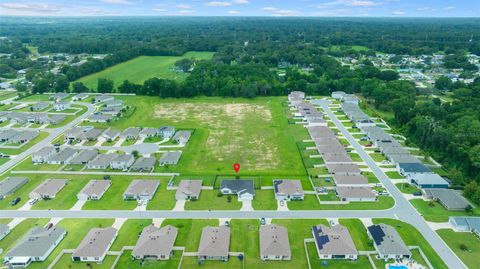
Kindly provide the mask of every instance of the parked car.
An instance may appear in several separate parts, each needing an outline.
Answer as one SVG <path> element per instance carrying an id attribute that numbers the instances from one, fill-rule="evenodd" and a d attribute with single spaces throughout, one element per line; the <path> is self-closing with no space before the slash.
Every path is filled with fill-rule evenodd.
<path id="1" fill-rule="evenodd" d="M 31 199 L 29 201 L 30 206 L 31 205 L 33 205 L 39 200 L 35 198 Z"/>
<path id="2" fill-rule="evenodd" d="M 265 225 L 266 223 L 266 222 L 265 218 L 261 218 L 260 221 L 261 225 Z"/>
<path id="3" fill-rule="evenodd" d="M 374 145 L 370 144 L 366 144 L 365 147 L 372 147 Z"/>
<path id="4" fill-rule="evenodd" d="M 229 221 L 225 221 L 224 225 L 227 227 L 230 227 L 230 225 Z"/>
<path id="5" fill-rule="evenodd" d="M 18 197 L 14 199 L 10 202 L 11 207 L 12 206 L 14 206 L 18 204 L 21 200 L 21 199 L 22 198 Z"/>
<path id="6" fill-rule="evenodd" d="M 422 192 L 421 191 L 418 191 L 411 194 L 414 196 L 422 196 Z"/>

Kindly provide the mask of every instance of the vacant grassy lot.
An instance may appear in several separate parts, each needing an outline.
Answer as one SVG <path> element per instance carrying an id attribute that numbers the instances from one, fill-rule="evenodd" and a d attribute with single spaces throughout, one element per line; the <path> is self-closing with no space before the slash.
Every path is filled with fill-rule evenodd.
<path id="1" fill-rule="evenodd" d="M 418 192 L 420 192 L 420 189 L 410 184 L 406 183 L 399 183 L 395 184 L 400 191 L 404 193 L 411 194 Z"/>
<path id="2" fill-rule="evenodd" d="M 295 142 L 306 138 L 307 134 L 305 128 L 299 125 L 289 124 L 286 118 L 285 97 L 275 97 L 248 99 L 236 98 L 204 98 L 182 99 L 163 99 L 155 97 L 133 96 L 122 96 L 118 99 L 123 99 L 129 105 L 136 106 L 136 111 L 129 117 L 114 121 L 108 125 L 114 128 L 123 129 L 133 126 L 145 126 L 158 127 L 164 125 L 171 125 L 179 129 L 194 129 L 193 135 L 183 152 L 179 165 L 159 168 L 156 172 L 169 171 L 179 172 L 185 175 L 210 175 L 215 174 L 234 175 L 232 165 L 237 162 L 241 164 L 240 175 L 306 175 L 305 170 Z M 103 124 L 92 124 L 87 125 L 106 126 Z"/>
<path id="3" fill-rule="evenodd" d="M 396 229 L 405 243 L 409 246 L 419 246 L 427 257 L 430 262 L 435 269 L 446 269 L 448 268 L 444 263 L 439 256 L 421 234 L 411 225 L 398 220 L 390 219 L 372 219 L 374 224 L 384 223 L 392 226 Z"/>
<path id="4" fill-rule="evenodd" d="M 237 195 L 230 195 L 231 199 L 229 203 L 228 199 L 228 195 L 218 196 L 219 190 L 202 190 L 201 194 L 199 199 L 195 201 L 189 201 L 185 203 L 185 210 L 208 210 L 206 209 L 213 210 L 239 210 L 242 204 L 237 200 Z"/>
<path id="5" fill-rule="evenodd" d="M 444 208 L 440 203 L 434 202 L 430 203 L 421 199 L 413 199 L 409 201 L 412 203 L 412 204 L 427 221 L 436 222 L 447 222 L 450 216 L 470 216 L 474 215 L 476 216 L 480 216 L 480 207 L 475 207 L 472 213 L 467 213 L 463 211 L 449 211 Z"/>
<path id="6" fill-rule="evenodd" d="M 450 229 L 441 229 L 436 231 L 462 261 L 470 268 L 478 268 L 478 257 L 480 257 L 480 240 L 471 233 L 467 232 L 455 232 Z M 465 244 L 466 250 L 462 250 L 461 246 Z"/>
<path id="7" fill-rule="evenodd" d="M 188 52 L 182 56 L 141 56 L 126 62 L 118 64 L 99 72 L 81 78 L 77 81 L 84 83 L 88 88 L 96 89 L 98 80 L 100 78 L 104 78 L 113 79 L 115 87 L 119 86 L 124 80 L 128 80 L 134 83 L 141 83 L 150 78 L 154 77 L 178 80 L 182 80 L 189 74 L 176 72 L 173 69 L 175 62 L 181 59 L 188 58 L 193 58 L 203 60 L 212 59 L 214 52 Z"/>

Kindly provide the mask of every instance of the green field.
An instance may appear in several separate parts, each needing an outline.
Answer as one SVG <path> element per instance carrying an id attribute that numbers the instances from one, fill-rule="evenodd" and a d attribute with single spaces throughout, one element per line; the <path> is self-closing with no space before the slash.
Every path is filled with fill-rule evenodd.
<path id="1" fill-rule="evenodd" d="M 467 232 L 455 232 L 450 229 L 441 229 L 436 231 L 448 245 L 463 262 L 470 268 L 477 268 L 478 263 L 480 255 L 480 241 L 473 233 Z M 462 243 L 467 249 L 462 250 Z"/>
<path id="2" fill-rule="evenodd" d="M 188 52 L 182 56 L 141 56 L 126 62 L 115 65 L 104 70 L 81 78 L 76 80 L 83 83 L 88 87 L 92 89 L 96 89 L 98 80 L 100 78 L 107 78 L 113 80 L 115 87 L 119 86 L 124 80 L 128 80 L 134 83 L 141 83 L 150 78 L 154 77 L 178 80 L 182 80 L 189 74 L 176 72 L 173 69 L 175 62 L 181 59 L 188 58 L 193 58 L 201 60 L 207 60 L 212 58 L 214 53 L 212 52 Z"/>
<path id="3" fill-rule="evenodd" d="M 155 172 L 178 172 L 184 175 L 234 175 L 232 165 L 237 162 L 241 164 L 241 169 L 239 175 L 305 176 L 306 174 L 296 142 L 308 137 L 306 129 L 300 125 L 288 124 L 286 117 L 286 97 L 275 97 L 248 99 L 236 98 L 207 98 L 177 99 L 163 99 L 155 97 L 135 96 L 119 96 L 127 105 L 136 106 L 136 111 L 131 116 L 109 123 L 110 127 L 122 130 L 132 126 L 149 127 L 157 127 L 165 125 L 174 126 L 178 129 L 189 129 L 194 131 L 192 137 L 184 150 L 178 165 L 174 166 L 156 167 Z M 87 123 L 94 126 L 105 127 L 105 124 Z"/>
<path id="4" fill-rule="evenodd" d="M 440 203 L 434 202 L 430 203 L 421 199 L 413 199 L 409 201 L 412 203 L 412 204 L 425 219 L 425 220 L 433 222 L 447 222 L 450 216 L 470 216 L 474 215 L 476 216 L 480 216 L 480 207 L 475 207 L 472 213 L 468 213 L 464 211 L 449 211 L 444 208 Z"/>

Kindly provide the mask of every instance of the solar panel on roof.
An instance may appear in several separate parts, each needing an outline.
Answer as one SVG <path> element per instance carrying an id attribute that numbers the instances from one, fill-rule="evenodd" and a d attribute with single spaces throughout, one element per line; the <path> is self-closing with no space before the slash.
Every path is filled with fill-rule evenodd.
<path id="1" fill-rule="evenodd" d="M 376 245 L 380 245 L 384 238 L 385 234 L 379 225 L 373 225 L 369 227 L 368 228 L 368 229 L 375 242 Z"/>

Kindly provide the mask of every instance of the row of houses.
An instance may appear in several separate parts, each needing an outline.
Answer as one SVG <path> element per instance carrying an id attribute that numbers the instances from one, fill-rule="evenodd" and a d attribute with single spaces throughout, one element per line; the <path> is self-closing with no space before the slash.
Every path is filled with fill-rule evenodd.
<path id="1" fill-rule="evenodd" d="M 34 139 L 39 135 L 38 131 L 19 130 L 7 129 L 2 129 L 4 130 L 0 130 L 0 141 L 1 143 L 14 144 L 21 144 L 26 143 Z"/>
<path id="2" fill-rule="evenodd" d="M 345 96 L 349 96 L 350 100 L 357 97 L 341 92 L 334 92 L 331 97 L 338 99 L 343 100 L 342 107 L 343 111 L 352 122 L 365 133 L 365 135 L 373 144 L 390 162 L 395 164 L 397 169 L 400 174 L 406 177 L 410 184 L 414 185 L 422 190 L 423 195 L 428 199 L 437 201 L 441 204 L 448 210 L 463 210 L 471 204 L 457 191 L 448 188 L 450 183 L 442 177 L 432 171 L 418 159 L 410 154 L 404 147 L 389 134 L 379 127 L 375 125 L 368 115 L 362 112 L 358 105 L 358 98 L 356 102 L 345 102 Z"/>
<path id="3" fill-rule="evenodd" d="M 317 150 L 324 161 L 326 169 L 332 175 L 339 181 L 348 182 L 348 184 L 341 184 L 336 186 L 336 191 L 337 195 L 341 201 L 376 201 L 376 195 L 367 184 L 364 184 L 367 179 L 362 176 L 358 165 L 353 162 L 345 147 L 339 141 L 335 133 L 329 128 L 326 123 L 324 125 L 316 124 L 308 124 L 307 129 L 310 136 L 314 143 Z M 306 115 L 312 115 L 323 116 L 313 105 L 304 101 L 305 95 L 300 92 L 294 92 L 289 95 L 289 101 L 294 108 L 299 111 L 300 116 L 308 122 Z"/>
<path id="4" fill-rule="evenodd" d="M 64 115 L 54 114 L 50 114 L 42 112 L 35 113 L 25 112 L 12 112 L 0 111 L 0 122 L 10 121 L 10 122 L 15 124 L 24 125 L 29 123 L 42 124 L 50 124 L 54 125 L 58 124 L 63 121 L 67 117 Z"/>
<path id="5" fill-rule="evenodd" d="M 325 121 L 323 113 L 319 111 L 310 103 L 305 101 L 305 93 L 298 91 L 292 91 L 288 96 L 289 103 L 291 108 L 295 110 L 294 115 L 295 118 L 300 120 L 308 126 L 327 126 L 327 122 Z"/>

